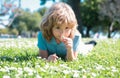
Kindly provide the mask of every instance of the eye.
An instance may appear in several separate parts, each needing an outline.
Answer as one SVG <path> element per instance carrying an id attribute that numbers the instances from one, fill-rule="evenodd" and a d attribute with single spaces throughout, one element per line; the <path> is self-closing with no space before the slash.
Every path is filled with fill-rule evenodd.
<path id="1" fill-rule="evenodd" d="M 64 28 L 67 29 L 69 29 L 69 27 Z"/>
<path id="2" fill-rule="evenodd" d="M 60 27 L 58 26 L 54 27 L 57 29 L 60 29 Z"/>

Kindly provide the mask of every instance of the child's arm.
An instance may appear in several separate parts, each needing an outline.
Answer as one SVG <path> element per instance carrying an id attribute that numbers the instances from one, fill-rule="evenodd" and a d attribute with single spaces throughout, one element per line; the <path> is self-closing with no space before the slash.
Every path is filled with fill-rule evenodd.
<path id="1" fill-rule="evenodd" d="M 73 52 L 73 42 L 71 38 L 67 38 L 63 37 L 63 43 L 66 45 L 67 51 L 66 59 L 69 61 L 71 61 L 77 58 L 78 53 L 77 52 Z"/>
<path id="2" fill-rule="evenodd" d="M 44 50 L 39 50 L 39 56 L 43 58 L 46 58 L 49 62 L 53 62 L 57 61 L 58 56 L 55 54 L 51 54 L 53 55 L 48 56 L 48 52 Z"/>
<path id="3" fill-rule="evenodd" d="M 46 58 L 47 60 L 48 56 L 48 52 L 45 50 L 39 50 L 39 56 L 42 58 Z"/>
<path id="4" fill-rule="evenodd" d="M 48 57 L 48 62 L 53 62 L 57 61 L 58 57 L 56 54 L 53 54 Z"/>
<path id="5" fill-rule="evenodd" d="M 77 52 L 73 52 L 73 50 L 68 50 L 70 51 L 67 51 L 66 59 L 69 61 L 71 61 L 77 58 L 78 53 Z"/>

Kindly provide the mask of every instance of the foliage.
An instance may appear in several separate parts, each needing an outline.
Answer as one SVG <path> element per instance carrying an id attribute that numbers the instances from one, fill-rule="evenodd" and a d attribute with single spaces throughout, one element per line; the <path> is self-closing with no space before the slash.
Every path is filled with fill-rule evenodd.
<path id="1" fill-rule="evenodd" d="M 47 9 L 48 8 L 45 7 L 41 8 L 37 11 L 39 12 L 41 16 L 43 16 Z"/>
<path id="2" fill-rule="evenodd" d="M 14 35 L 18 35 L 18 33 L 17 29 L 12 29 L 10 33 L 10 34 Z"/>
<path id="3" fill-rule="evenodd" d="M 103 0 L 101 4 L 100 5 L 100 14 L 102 14 L 104 16 L 108 16 L 109 17 L 111 21 L 118 21 L 120 24 L 120 8 L 118 7 L 120 7 L 119 3 L 120 5 L 120 0 Z"/>
<path id="4" fill-rule="evenodd" d="M 44 5 L 45 4 L 47 0 L 40 0 L 40 5 Z M 54 2 L 56 1 L 54 0 L 50 0 Z"/>
<path id="5" fill-rule="evenodd" d="M 98 11 L 99 10 L 98 5 L 100 2 L 99 0 L 83 0 L 85 1 L 81 2 L 81 16 L 82 22 L 85 28 L 86 27 L 87 28 L 87 32 L 86 36 L 89 37 L 90 33 L 89 35 L 90 30 L 93 30 L 91 29 L 99 26 L 100 26 L 100 22 L 99 18 Z"/>
<path id="6" fill-rule="evenodd" d="M 8 33 L 9 30 L 7 29 L 0 29 L 0 34 L 4 34 Z"/>
<path id="7" fill-rule="evenodd" d="M 20 21 L 19 24 L 20 25 L 16 28 L 20 31 L 18 32 L 21 33 L 24 31 L 28 31 L 26 30 L 28 29 L 26 23 L 22 21 Z"/>
<path id="8" fill-rule="evenodd" d="M 20 16 L 19 16 L 14 20 L 12 26 L 11 24 L 11 28 L 15 28 L 18 29 L 20 35 L 22 33 L 20 32 L 26 31 L 24 32 L 29 31 L 35 31 L 35 32 L 39 30 L 39 26 L 41 19 L 41 15 L 37 12 L 31 13 L 26 11 L 22 11 Z"/>
<path id="9" fill-rule="evenodd" d="M 80 55 L 78 56 L 79 58 L 75 61 L 70 62 L 66 62 L 60 59 L 58 59 L 58 61 L 54 63 L 50 62 L 50 63 L 45 60 L 46 59 L 42 59 L 39 57 L 37 57 L 38 53 L 38 49 L 36 45 L 37 43 L 36 44 L 37 39 L 5 39 L 7 40 L 0 39 L 0 43 L 3 45 L 0 45 L 0 78 L 59 78 L 100 78 L 119 78 L 120 76 L 120 48 L 119 50 L 120 44 L 120 40 L 118 39 L 111 39 L 101 40 L 97 40 L 98 44 L 93 50 L 92 52 L 85 56 Z M 90 39 L 85 39 L 83 40 L 87 41 Z"/>
<path id="10" fill-rule="evenodd" d="M 120 7 L 119 3 L 120 5 L 120 0 L 102 0 L 101 4 L 99 4 L 100 8 L 99 13 L 101 17 L 101 18 L 106 19 L 107 16 L 109 19 L 109 24 L 107 24 L 108 28 L 108 37 L 111 37 L 111 33 L 114 31 L 118 30 L 119 29 L 120 31 L 120 8 L 118 7 Z M 116 23 L 117 23 L 117 24 L 116 25 Z M 118 24 L 119 24 L 119 25 L 118 26 Z"/>
<path id="11" fill-rule="evenodd" d="M 0 29 L 0 34 L 7 34 L 14 35 L 18 35 L 18 33 L 17 29 L 11 29 L 5 28 L 7 29 Z"/>

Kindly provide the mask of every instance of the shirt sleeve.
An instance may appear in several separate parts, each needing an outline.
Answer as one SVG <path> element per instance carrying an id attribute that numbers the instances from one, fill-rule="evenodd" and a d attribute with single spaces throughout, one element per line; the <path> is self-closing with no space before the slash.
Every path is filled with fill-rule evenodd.
<path id="1" fill-rule="evenodd" d="M 47 50 L 46 44 L 46 40 L 44 38 L 41 31 L 40 33 L 39 31 L 38 36 L 38 41 L 37 45 L 39 49 L 43 50 Z"/>
<path id="2" fill-rule="evenodd" d="M 73 41 L 73 51 L 76 52 L 78 51 L 81 41 L 81 35 L 79 34 L 80 35 L 75 35 L 75 37 Z"/>

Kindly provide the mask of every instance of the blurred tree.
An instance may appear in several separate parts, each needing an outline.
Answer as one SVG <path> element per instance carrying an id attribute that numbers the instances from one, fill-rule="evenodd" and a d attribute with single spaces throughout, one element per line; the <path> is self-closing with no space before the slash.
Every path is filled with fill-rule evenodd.
<path id="1" fill-rule="evenodd" d="M 102 0 L 102 3 L 100 5 L 100 12 L 99 10 L 100 16 L 103 16 L 101 17 L 104 21 L 104 18 L 108 17 L 110 21 L 107 25 L 108 27 L 108 38 L 111 38 L 111 34 L 114 30 L 115 31 L 119 29 L 120 31 L 120 0 Z M 119 24 L 119 25 L 118 26 L 118 24 Z"/>
<path id="2" fill-rule="evenodd" d="M 19 34 L 21 34 L 21 32 L 25 31 L 23 32 L 27 31 L 25 32 L 30 31 L 32 32 L 30 33 L 34 32 L 37 32 L 39 30 L 39 26 L 41 18 L 40 14 L 37 12 L 32 13 L 24 11 L 21 11 L 21 15 L 17 17 L 16 18 L 13 22 L 11 26 L 9 27 L 12 28 L 16 28 L 19 32 Z"/>
<path id="3" fill-rule="evenodd" d="M 55 0 L 40 0 L 40 5 L 44 5 L 47 1 L 51 1 L 55 2 Z"/>
<path id="4" fill-rule="evenodd" d="M 1 0 L 1 2 L 0 2 L 0 15 L 1 17 L 4 17 L 0 19 L 0 21 L 1 23 L 0 24 L 4 25 L 4 26 L 10 26 L 15 18 L 19 15 L 19 12 L 20 12 L 20 7 L 21 7 L 21 0 Z M 4 21 L 8 21 L 8 24 L 7 25 L 6 24 L 4 24 Z M 16 3 L 18 3 L 16 4 Z M 6 18 L 6 17 L 8 17 Z M 5 17 L 5 18 L 4 18 Z"/>
<path id="5" fill-rule="evenodd" d="M 0 35 L 3 34 L 7 34 L 9 30 L 8 28 L 4 29 L 0 29 Z"/>
<path id="6" fill-rule="evenodd" d="M 21 21 L 19 22 L 19 26 L 15 27 L 18 29 L 19 33 L 19 36 L 22 32 L 26 32 L 27 30 L 27 26 L 25 22 Z"/>
<path id="7" fill-rule="evenodd" d="M 9 34 L 14 35 L 18 35 L 18 30 L 16 28 L 12 29 L 9 33 Z"/>
<path id="8" fill-rule="evenodd" d="M 45 7 L 41 8 L 37 11 L 39 12 L 41 16 L 43 16 L 47 9 L 48 8 Z"/>
<path id="9" fill-rule="evenodd" d="M 99 27 L 97 26 L 101 23 L 100 22 L 98 14 L 98 9 L 99 11 L 98 5 L 100 2 L 100 0 L 83 0 L 85 1 L 81 2 L 81 17 L 83 25 L 87 28 L 86 31 L 86 37 L 90 37 L 90 30 L 93 28 Z"/>
<path id="10" fill-rule="evenodd" d="M 30 14 L 30 16 L 28 15 L 29 16 L 25 15 L 27 16 L 26 21 L 28 28 L 29 31 L 35 31 L 35 32 L 39 30 L 40 21 L 41 19 L 41 15 L 37 12 L 32 13 L 34 14 Z"/>

